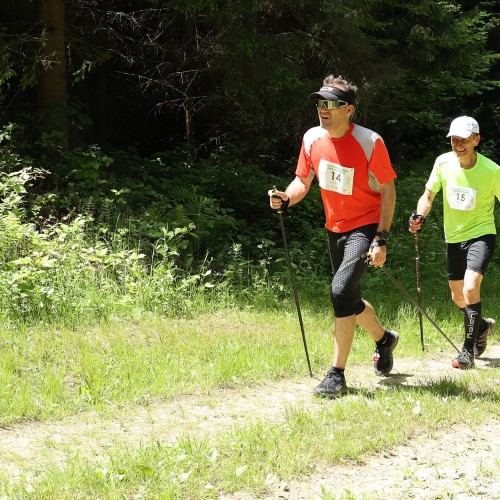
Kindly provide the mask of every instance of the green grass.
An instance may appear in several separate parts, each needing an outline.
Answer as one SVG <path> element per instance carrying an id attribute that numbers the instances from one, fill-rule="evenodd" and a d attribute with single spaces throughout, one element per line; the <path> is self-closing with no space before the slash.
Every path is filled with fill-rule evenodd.
<path id="1" fill-rule="evenodd" d="M 48 420 L 90 409 L 104 413 L 113 407 L 146 402 L 150 399 L 168 400 L 181 394 L 199 394 L 223 387 L 229 388 L 300 376 L 308 373 L 299 325 L 295 310 L 288 310 L 266 312 L 226 310 L 189 319 L 152 318 L 138 322 L 120 321 L 70 330 L 39 325 L 33 328 L 9 329 L 0 332 L 0 423 L 4 424 L 26 420 Z M 305 309 L 303 313 L 306 337 L 313 371 L 320 374 L 330 365 L 332 351 L 332 315 L 330 311 L 312 312 Z M 404 304 L 397 309 L 379 307 L 381 319 L 394 318 L 387 324 L 401 334 L 397 355 L 424 358 L 420 345 L 418 316 Z M 369 363 L 374 344 L 365 332 L 358 330 L 349 363 Z M 454 355 L 453 347 L 427 322 L 424 329 L 428 353 L 445 351 Z M 461 347 L 461 316 L 456 310 L 454 317 L 440 318 L 441 328 Z"/>
<path id="2" fill-rule="evenodd" d="M 404 387 L 390 391 L 380 390 L 368 394 L 358 393 L 333 402 L 325 400 L 322 408 L 290 408 L 283 423 L 249 422 L 207 439 L 190 438 L 187 434 L 171 447 L 155 441 L 134 450 L 128 450 L 119 446 L 112 447 L 107 454 L 92 461 L 76 457 L 63 469 L 56 466 L 34 472 L 21 486 L 8 486 L 4 482 L 4 492 L 13 498 L 58 498 L 62 499 L 93 498 L 179 498 L 217 498 L 220 491 L 227 494 L 238 491 L 247 491 L 258 497 L 264 497 L 270 482 L 308 475 L 317 464 L 355 461 L 372 452 L 407 442 L 413 435 L 424 430 L 428 432 L 455 424 L 466 422 L 472 427 L 487 415 L 499 415 L 500 390 L 498 384 L 489 384 L 484 373 L 469 372 L 459 381 L 443 380 L 421 387 Z M 414 410 L 418 404 L 418 415 Z"/>
<path id="3" fill-rule="evenodd" d="M 309 474 L 317 465 L 357 460 L 375 451 L 407 442 L 417 433 L 443 429 L 460 422 L 469 422 L 471 426 L 488 416 L 499 415 L 500 388 L 497 370 L 466 371 L 459 380 L 435 380 L 421 386 L 394 386 L 387 390 L 354 390 L 340 400 L 312 406 L 290 406 L 283 421 L 275 424 L 249 418 L 247 423 L 203 439 L 184 435 L 174 446 L 152 441 L 144 443 L 137 449 L 128 449 L 118 443 L 109 447 L 104 455 L 93 459 L 75 454 L 65 467 L 33 465 L 32 472 L 15 481 L 4 478 L 0 485 L 0 492 L 10 498 L 216 498 L 219 492 L 248 491 L 255 495 L 265 495 L 271 479 L 287 480 Z M 140 321 L 116 321 L 90 327 L 67 329 L 43 326 L 2 330 L 0 349 L 0 422 L 4 425 L 28 420 L 49 421 L 92 411 L 104 418 L 114 417 L 134 406 L 170 401 L 185 394 L 200 398 L 216 394 L 222 388 L 242 388 L 274 381 L 303 379 L 308 373 L 296 312 L 290 303 L 280 311 L 224 310 L 188 319 L 151 318 Z M 427 351 L 423 354 L 420 347 L 418 316 L 405 303 L 396 308 L 391 299 L 377 305 L 381 318 L 401 334 L 397 358 L 423 359 L 427 356 L 446 355 L 446 364 L 455 353 L 438 332 L 426 324 Z M 313 311 L 306 307 L 302 310 L 313 371 L 320 376 L 332 361 L 332 312 L 328 309 Z M 348 370 L 356 370 L 356 365 L 369 365 L 374 345 L 365 332 L 357 331 Z M 461 314 L 445 305 L 436 315 L 442 327 L 458 344 L 461 340 Z"/>

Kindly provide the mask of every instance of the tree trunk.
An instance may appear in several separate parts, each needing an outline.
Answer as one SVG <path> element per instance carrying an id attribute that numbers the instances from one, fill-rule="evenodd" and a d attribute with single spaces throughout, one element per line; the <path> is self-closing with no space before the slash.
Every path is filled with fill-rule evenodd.
<path id="1" fill-rule="evenodd" d="M 67 136 L 67 73 L 65 46 L 65 0 L 37 0 L 39 18 L 44 31 L 42 51 L 45 60 L 50 62 L 41 73 L 38 85 L 38 105 L 44 116 L 44 126 L 51 126 L 53 130 L 58 130 Z"/>
<path id="2" fill-rule="evenodd" d="M 193 124 L 193 106 L 189 94 L 192 90 L 188 91 L 192 84 L 191 80 L 186 86 L 184 105 L 186 138 L 186 144 L 189 155 L 194 155 L 195 145 L 195 138 Z M 185 50 L 184 51 L 184 63 L 188 69 L 193 64 L 194 54 L 194 18 L 190 15 L 186 14 L 185 22 L 184 43 Z"/>

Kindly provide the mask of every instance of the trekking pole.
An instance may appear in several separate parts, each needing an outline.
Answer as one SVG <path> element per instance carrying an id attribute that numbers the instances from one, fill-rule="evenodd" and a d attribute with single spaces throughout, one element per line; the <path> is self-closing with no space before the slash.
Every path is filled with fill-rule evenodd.
<path id="1" fill-rule="evenodd" d="M 460 355 L 460 351 L 450 339 L 439 327 L 434 321 L 427 313 L 403 287 L 389 271 L 383 267 L 379 267 L 391 280 L 399 289 L 410 301 L 417 309 L 436 329 L 450 344 Z M 371 258 L 367 254 L 368 259 Z"/>
<path id="2" fill-rule="evenodd" d="M 421 299 L 420 276 L 419 265 L 419 253 L 418 238 L 418 234 L 416 231 L 414 234 L 415 256 L 416 285 L 417 290 L 418 304 L 420 307 L 422 306 Z M 424 341 L 423 320 L 423 316 L 421 311 L 419 311 L 420 335 L 422 350 L 423 352 L 425 349 Z"/>
<path id="3" fill-rule="evenodd" d="M 278 213 L 281 229 L 285 252 L 286 259 L 293 291 L 297 312 L 302 335 L 303 344 L 305 352 L 310 376 L 313 377 L 313 373 L 311 367 L 305 334 L 297 291 L 294 273 L 292 268 L 292 264 L 287 241 L 284 223 L 282 209 L 277 210 Z M 275 192 L 278 190 L 274 186 L 273 191 Z"/>

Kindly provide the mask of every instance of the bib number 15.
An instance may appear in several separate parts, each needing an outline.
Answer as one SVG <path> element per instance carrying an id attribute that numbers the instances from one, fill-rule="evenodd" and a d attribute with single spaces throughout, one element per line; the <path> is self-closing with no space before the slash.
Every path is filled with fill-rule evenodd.
<path id="1" fill-rule="evenodd" d="M 467 187 L 459 187 L 447 186 L 447 201 L 451 208 L 459 210 L 467 211 L 474 210 L 476 206 L 477 190 L 473 188 Z"/>

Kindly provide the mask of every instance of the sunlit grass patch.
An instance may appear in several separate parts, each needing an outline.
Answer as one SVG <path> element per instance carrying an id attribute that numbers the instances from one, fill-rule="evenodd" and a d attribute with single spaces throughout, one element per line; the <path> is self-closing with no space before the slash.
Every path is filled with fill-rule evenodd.
<path id="1" fill-rule="evenodd" d="M 320 406 L 292 405 L 285 412 L 283 422 L 254 421 L 250 414 L 247 422 L 206 438 L 191 437 L 188 429 L 175 445 L 167 445 L 157 441 L 142 444 L 139 449 L 127 450 L 118 444 L 96 460 L 74 457 L 65 469 L 55 467 L 37 471 L 29 482 L 29 498 L 48 498 L 57 490 L 59 498 L 116 497 L 141 493 L 147 497 L 162 498 L 216 498 L 222 492 L 229 493 L 243 491 L 263 496 L 274 483 L 310 474 L 320 464 L 355 463 L 370 455 L 407 442 L 418 433 L 432 433 L 466 421 L 472 426 L 491 415 L 499 415 L 498 402 L 500 394 L 497 384 L 482 393 L 475 393 L 475 377 L 465 377 L 459 381 L 443 380 L 420 387 L 403 387 L 393 390 L 376 390 L 367 397 L 364 393 L 350 395 L 335 401 L 324 400 Z M 26 484 L 22 487 L 13 485 L 6 490 L 15 495 L 26 490 Z"/>

